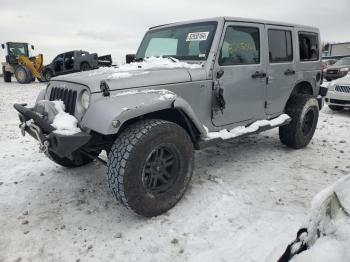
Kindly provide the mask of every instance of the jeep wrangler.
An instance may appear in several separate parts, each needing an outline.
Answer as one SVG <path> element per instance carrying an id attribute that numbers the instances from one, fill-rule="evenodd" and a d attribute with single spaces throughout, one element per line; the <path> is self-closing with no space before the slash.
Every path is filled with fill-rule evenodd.
<path id="1" fill-rule="evenodd" d="M 192 176 L 194 165 L 194 151 L 227 140 L 279 127 L 279 136 L 282 143 L 291 148 L 299 149 L 307 146 L 314 134 L 326 91 L 319 86 L 322 80 L 319 30 L 312 27 L 240 18 L 221 17 L 216 18 L 177 23 L 152 27 L 145 35 L 135 55 L 128 55 L 129 64 L 111 68 L 105 68 L 53 78 L 39 95 L 35 106 L 31 108 L 23 104 L 14 104 L 15 109 L 19 112 L 20 126 L 23 134 L 28 133 L 36 139 L 47 156 L 56 163 L 65 167 L 79 167 L 98 159 L 107 166 L 108 183 L 115 197 L 126 207 L 143 216 L 150 217 L 160 215 L 174 206 L 183 196 Z M 56 117 L 62 114 L 56 103 L 63 103 L 65 112 L 76 119 L 78 132 L 61 132 Z M 99 155 L 103 149 L 107 154 L 107 162 Z"/>

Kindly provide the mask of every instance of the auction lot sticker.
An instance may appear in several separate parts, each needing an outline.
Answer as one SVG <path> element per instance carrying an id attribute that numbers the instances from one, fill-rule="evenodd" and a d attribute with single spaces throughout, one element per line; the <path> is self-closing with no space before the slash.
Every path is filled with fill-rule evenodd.
<path id="1" fill-rule="evenodd" d="M 209 33 L 210 32 L 191 32 L 193 33 L 188 33 L 188 35 L 186 39 L 186 41 L 203 41 L 207 40 Z"/>

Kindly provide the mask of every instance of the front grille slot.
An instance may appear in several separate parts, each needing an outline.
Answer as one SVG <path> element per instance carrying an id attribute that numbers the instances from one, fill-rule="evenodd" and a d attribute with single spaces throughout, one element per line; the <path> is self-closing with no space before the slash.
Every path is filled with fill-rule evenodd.
<path id="1" fill-rule="evenodd" d="M 336 85 L 335 90 L 338 92 L 350 93 L 350 86 L 344 85 Z"/>
<path id="2" fill-rule="evenodd" d="M 51 90 L 50 97 L 49 101 L 62 100 L 65 105 L 65 112 L 70 113 L 68 114 L 74 115 L 77 96 L 77 91 L 65 88 L 53 87 Z"/>

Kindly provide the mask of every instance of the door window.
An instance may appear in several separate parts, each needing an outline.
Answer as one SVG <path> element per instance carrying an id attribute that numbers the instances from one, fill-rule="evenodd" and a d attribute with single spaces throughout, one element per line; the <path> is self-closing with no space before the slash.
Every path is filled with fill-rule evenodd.
<path id="1" fill-rule="evenodd" d="M 300 32 L 299 33 L 299 40 L 300 60 L 303 61 L 317 61 L 319 58 L 319 51 L 318 36 L 316 33 Z"/>
<path id="2" fill-rule="evenodd" d="M 293 60 L 292 36 L 292 35 L 291 31 L 273 29 L 269 29 L 268 32 L 269 55 L 269 61 L 272 63 L 288 62 Z"/>
<path id="3" fill-rule="evenodd" d="M 58 55 L 53 61 L 54 69 L 57 73 L 58 72 L 63 70 L 63 54 Z"/>
<path id="4" fill-rule="evenodd" d="M 64 57 L 64 61 L 65 69 L 68 70 L 72 70 L 74 66 L 74 52 L 69 52 L 67 53 L 66 53 Z"/>
<path id="5" fill-rule="evenodd" d="M 260 64 L 260 38 L 259 29 L 254 27 L 234 26 L 229 26 L 226 30 L 225 36 L 220 53 L 219 60 L 219 65 L 225 66 L 228 65 L 235 65 L 256 64 Z"/>

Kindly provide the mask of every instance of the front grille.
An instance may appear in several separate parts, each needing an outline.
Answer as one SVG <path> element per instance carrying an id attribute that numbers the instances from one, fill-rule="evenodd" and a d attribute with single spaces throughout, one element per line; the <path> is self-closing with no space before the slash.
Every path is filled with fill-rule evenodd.
<path id="1" fill-rule="evenodd" d="M 64 102 L 65 106 L 65 112 L 70 113 L 68 114 L 74 115 L 75 111 L 76 102 L 77 96 L 77 91 L 68 89 L 66 88 L 53 87 L 51 90 L 50 98 L 49 100 L 51 101 L 60 100 Z"/>
<path id="2" fill-rule="evenodd" d="M 350 93 L 350 86 L 346 85 L 336 85 L 335 89 L 337 92 L 341 92 Z"/>
<path id="3" fill-rule="evenodd" d="M 327 73 L 330 74 L 337 74 L 338 72 L 338 70 L 327 70 Z"/>

